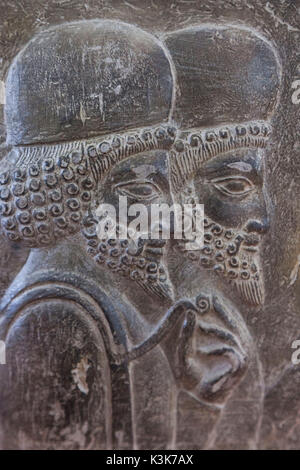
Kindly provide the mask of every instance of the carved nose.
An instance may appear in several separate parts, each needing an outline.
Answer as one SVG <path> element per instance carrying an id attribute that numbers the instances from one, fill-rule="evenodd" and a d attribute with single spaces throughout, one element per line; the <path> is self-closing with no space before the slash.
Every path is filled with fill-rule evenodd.
<path id="1" fill-rule="evenodd" d="M 267 232 L 270 226 L 269 218 L 266 217 L 259 221 L 257 220 L 251 220 L 247 223 L 246 228 L 247 231 L 250 232 L 255 232 L 261 234 L 263 234 Z"/>

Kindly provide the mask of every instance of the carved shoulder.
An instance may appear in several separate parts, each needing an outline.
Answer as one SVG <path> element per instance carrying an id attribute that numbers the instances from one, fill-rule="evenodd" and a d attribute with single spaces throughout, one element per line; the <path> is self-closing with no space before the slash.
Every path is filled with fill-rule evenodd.
<path id="1" fill-rule="evenodd" d="M 110 447 L 119 431 L 118 427 L 126 428 L 126 434 L 130 440 L 131 433 L 129 383 L 126 366 L 115 363 L 120 346 L 101 308 L 89 294 L 69 284 L 56 282 L 48 282 L 27 287 L 9 303 L 2 315 L 0 335 L 6 346 L 6 365 L 1 367 L 0 410 L 3 439 L 1 446 L 6 449 L 8 444 L 16 448 L 53 448 L 74 449 L 81 448 L 104 449 Z M 123 423 L 118 423 L 114 418 L 118 413 L 117 405 L 112 410 L 116 390 L 122 390 L 129 412 L 125 413 Z"/>

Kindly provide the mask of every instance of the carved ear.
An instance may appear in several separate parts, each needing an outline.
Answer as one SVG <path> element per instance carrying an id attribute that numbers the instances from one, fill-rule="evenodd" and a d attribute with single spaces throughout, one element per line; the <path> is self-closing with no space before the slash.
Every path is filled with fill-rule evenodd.
<path id="1" fill-rule="evenodd" d="M 0 205 L 1 227 L 4 234 L 9 240 L 22 243 L 30 247 L 44 247 L 53 245 L 55 242 L 79 231 L 84 214 L 88 211 L 95 185 L 91 175 L 87 158 L 83 156 L 76 150 L 71 156 L 55 158 L 46 158 L 43 162 L 24 167 L 0 175 Z"/>

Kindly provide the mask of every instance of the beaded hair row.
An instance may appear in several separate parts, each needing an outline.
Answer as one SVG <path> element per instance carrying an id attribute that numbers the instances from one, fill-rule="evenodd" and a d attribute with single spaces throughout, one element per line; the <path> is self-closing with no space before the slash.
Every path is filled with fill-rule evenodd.
<path id="1" fill-rule="evenodd" d="M 266 147 L 267 141 L 271 132 L 271 126 L 263 121 L 259 121 L 238 125 L 234 125 L 207 130 L 183 131 L 175 141 L 170 151 L 171 172 L 171 176 L 173 188 L 177 191 L 183 188 L 187 183 L 190 178 L 201 166 L 206 161 L 218 155 L 226 153 L 235 149 L 242 148 L 253 147 L 262 148 Z"/>

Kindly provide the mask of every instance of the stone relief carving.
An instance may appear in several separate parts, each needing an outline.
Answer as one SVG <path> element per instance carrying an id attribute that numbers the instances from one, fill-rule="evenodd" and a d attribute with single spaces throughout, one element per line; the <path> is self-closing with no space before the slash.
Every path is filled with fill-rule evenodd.
<path id="1" fill-rule="evenodd" d="M 256 447 L 264 397 L 262 372 L 255 341 L 238 306 L 260 306 L 264 303 L 263 256 L 261 248 L 271 215 L 264 160 L 272 129 L 272 117 L 278 104 L 281 82 L 281 64 L 276 50 L 262 35 L 244 26 L 202 24 L 163 35 L 160 40 L 133 25 L 111 20 L 92 20 L 64 24 L 45 30 L 29 41 L 12 62 L 6 84 L 6 111 L 7 142 L 12 148 L 6 159 L 6 171 L 0 176 L 1 234 L 18 245 L 30 248 L 30 256 L 2 298 L 0 336 L 6 342 L 8 365 L 0 373 L 7 386 L 0 390 L 2 444 L 3 448 L 87 448 L 91 449 Z M 151 203 L 203 203 L 205 208 L 204 245 L 198 250 L 186 250 L 186 240 L 139 239 L 137 245 L 126 239 L 98 239 L 96 209 L 102 201 L 118 207 L 120 194 L 127 196 L 128 204 L 141 203 L 150 211 Z M 240 410 L 247 423 L 239 442 L 235 441 L 240 424 L 231 417 Z"/>

